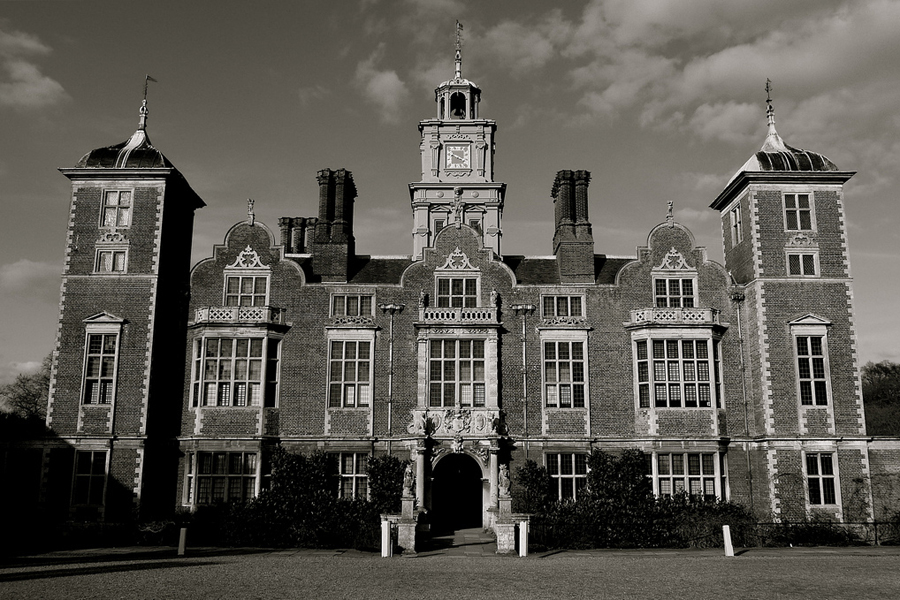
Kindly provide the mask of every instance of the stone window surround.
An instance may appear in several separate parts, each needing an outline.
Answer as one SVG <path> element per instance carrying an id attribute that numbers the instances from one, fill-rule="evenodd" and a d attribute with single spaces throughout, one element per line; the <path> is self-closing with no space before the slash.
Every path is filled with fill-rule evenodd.
<path id="1" fill-rule="evenodd" d="M 693 476 L 688 474 L 688 455 L 713 454 L 713 462 L 714 472 L 712 476 L 701 475 L 693 477 L 711 478 L 714 482 L 715 497 L 725 500 L 728 492 L 726 477 L 727 471 L 727 454 L 718 448 L 710 448 L 694 447 L 690 448 L 676 447 L 668 447 L 664 446 L 647 453 L 650 458 L 651 470 L 647 475 L 651 480 L 654 494 L 660 496 L 660 477 L 672 479 L 677 476 L 671 474 L 671 466 L 669 475 L 659 475 L 658 455 L 684 455 L 684 470 L 685 490 L 690 491 L 689 479 Z"/>
<path id="2" fill-rule="evenodd" d="M 282 337 L 278 335 L 272 335 L 270 331 L 263 334 L 259 331 L 243 328 L 217 328 L 206 329 L 191 341 L 191 409 L 228 409 L 239 410 L 243 409 L 260 410 L 264 408 L 277 408 L 279 404 L 281 375 L 281 367 Z M 212 338 L 225 338 L 233 340 L 242 339 L 263 339 L 262 357 L 262 367 L 260 375 L 261 394 L 259 405 L 237 406 L 233 404 L 220 406 L 216 404 L 203 404 L 204 385 L 205 383 L 204 368 L 206 341 Z M 276 373 L 274 398 L 267 399 L 269 379 L 268 370 L 273 359 L 276 364 Z M 278 345 L 275 358 L 269 357 L 269 349 L 272 342 Z M 230 379 L 233 384 L 235 379 Z M 198 378 L 198 368 L 200 374 Z"/>
<path id="3" fill-rule="evenodd" d="M 784 232 L 817 231 L 815 204 L 814 194 L 811 190 L 797 189 L 797 190 L 782 191 L 782 212 Z M 799 198 L 803 195 L 807 195 L 809 200 L 809 209 L 810 228 L 805 228 L 801 227 L 799 213 L 803 210 L 807 210 L 799 208 Z M 789 212 L 795 213 L 797 221 L 797 227 L 793 228 L 789 228 L 788 217 Z M 794 207 L 789 209 L 787 205 L 788 197 L 794 197 Z"/>
<path id="4" fill-rule="evenodd" d="M 376 345 L 376 330 L 373 326 L 368 328 L 330 327 L 326 330 L 326 353 L 328 357 L 324 395 L 326 409 L 332 411 L 343 410 L 354 411 L 371 412 L 375 403 L 374 372 Z M 369 402 L 367 406 L 343 406 L 343 398 L 341 406 L 330 406 L 330 387 L 332 383 L 330 373 L 332 341 L 342 341 L 369 342 L 370 346 L 369 375 L 368 385 L 370 390 L 369 397 Z"/>
<path id="5" fill-rule="evenodd" d="M 417 404 L 417 409 L 428 409 L 429 375 L 430 361 L 429 346 L 432 339 L 485 340 L 485 406 L 477 409 L 497 409 L 499 392 L 499 356 L 498 351 L 499 335 L 496 327 L 460 326 L 437 326 L 435 327 L 423 327 L 418 331 L 417 344 L 418 373 L 417 390 L 418 399 Z"/>
<path id="6" fill-rule="evenodd" d="M 257 497 L 261 491 L 262 469 L 262 450 L 258 447 L 243 448 L 230 446 L 224 446 L 221 442 L 212 446 L 191 449 L 185 453 L 184 487 L 182 497 L 182 505 L 193 507 L 202 505 L 198 501 L 198 491 L 195 486 L 198 476 L 214 478 L 219 475 L 212 473 L 199 475 L 199 454 L 225 454 L 227 462 L 231 454 L 239 454 L 243 457 L 241 463 L 243 468 L 245 455 L 253 455 L 255 464 L 253 473 L 230 474 L 226 473 L 220 475 L 226 478 L 226 496 L 227 494 L 227 479 L 238 477 L 242 479 L 253 477 L 253 489 L 248 497 Z M 226 463 L 226 472 L 228 467 Z"/>
<path id="7" fill-rule="evenodd" d="M 589 411 L 590 403 L 590 361 L 588 343 L 588 328 L 578 328 L 556 329 L 539 327 L 540 347 L 541 398 L 543 411 Z M 584 352 L 583 356 L 584 370 L 584 406 L 580 407 L 568 406 L 569 407 L 547 406 L 547 383 L 545 379 L 544 358 L 544 342 L 581 342 Z"/>
<path id="8" fill-rule="evenodd" d="M 785 274 L 789 277 L 814 278 L 820 277 L 821 269 L 820 271 L 819 253 L 818 248 L 785 248 Z M 800 261 L 800 266 L 801 270 L 805 270 L 802 255 L 810 255 L 813 257 L 814 273 L 791 273 L 790 264 L 790 256 L 801 256 Z"/>
<path id="9" fill-rule="evenodd" d="M 818 448 L 812 446 L 805 448 L 802 452 L 802 471 L 804 482 L 806 483 L 804 491 L 807 507 L 811 509 L 820 508 L 835 510 L 839 515 L 842 509 L 842 503 L 838 454 L 834 448 Z M 809 484 L 812 478 L 819 480 L 820 486 L 820 493 L 824 491 L 821 485 L 821 480 L 827 478 L 832 479 L 834 484 L 835 503 L 824 504 L 824 495 L 823 493 L 822 503 L 814 504 L 810 503 L 809 490 Z M 831 456 L 832 475 L 822 475 L 820 455 L 826 454 Z M 807 461 L 811 455 L 817 455 L 817 460 L 820 473 L 817 475 L 809 475 Z"/>
<path id="10" fill-rule="evenodd" d="M 634 404 L 636 410 L 711 410 L 725 405 L 724 392 L 722 382 L 722 374 L 715 369 L 722 369 L 721 344 L 722 334 L 714 332 L 711 327 L 656 327 L 650 326 L 636 329 L 631 332 L 632 341 Z M 710 366 L 710 381 L 712 396 L 711 407 L 656 407 L 652 392 L 650 400 L 650 407 L 640 408 L 640 397 L 638 365 L 637 341 L 644 340 L 648 341 L 648 353 L 652 352 L 649 343 L 652 339 L 679 340 L 709 340 L 718 345 L 718 360 L 716 360 L 714 347 L 710 347 L 708 359 Z M 648 363 L 652 362 L 652 358 L 648 358 Z"/>
<path id="11" fill-rule="evenodd" d="M 82 383 L 80 395 L 82 405 L 91 403 L 85 402 L 87 391 L 89 352 L 89 346 L 91 335 L 115 335 L 116 339 L 115 357 L 114 361 L 112 382 L 110 384 L 112 388 L 110 402 L 106 403 L 97 403 L 112 407 L 115 406 L 118 370 L 118 360 L 120 352 L 121 334 L 123 323 L 120 319 L 113 321 L 91 322 L 85 323 L 85 336 L 82 375 Z"/>
<path id="12" fill-rule="evenodd" d="M 134 211 L 135 199 L 135 191 L 133 187 L 112 187 L 112 188 L 102 188 L 101 205 L 99 219 L 99 228 L 102 230 L 120 230 L 130 228 L 132 223 Z M 125 205 L 121 204 L 118 199 L 122 192 L 128 192 L 130 196 L 129 204 Z M 122 208 L 127 206 L 127 217 L 124 224 L 120 224 L 120 217 L 122 213 Z M 112 211 L 114 224 L 106 225 L 106 216 L 108 211 Z M 117 199 L 115 203 L 109 203 L 108 200 L 113 193 L 118 194 Z"/>

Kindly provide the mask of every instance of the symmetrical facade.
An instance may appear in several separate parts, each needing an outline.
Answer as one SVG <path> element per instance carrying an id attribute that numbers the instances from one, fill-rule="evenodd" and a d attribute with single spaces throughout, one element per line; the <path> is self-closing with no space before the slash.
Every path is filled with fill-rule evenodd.
<path id="1" fill-rule="evenodd" d="M 588 213 L 589 171 L 559 171 L 553 180 L 553 256 L 504 256 L 501 247 L 505 184 L 493 181 L 496 123 L 480 116 L 481 89 L 462 77 L 458 55 L 456 75 L 436 88 L 436 117 L 420 122 L 422 179 L 409 185 L 413 243 L 409 257 L 357 255 L 354 234 L 355 183 L 349 170 L 320 170 L 317 217 L 283 217 L 274 231 L 250 217 L 232 227 L 210 257 L 189 268 L 193 212 L 204 204 L 146 137 L 144 122 L 127 143 L 93 151 L 64 173 L 74 184 L 48 422 L 56 437 L 44 450 L 44 500 L 72 518 L 120 519 L 127 515 L 252 498 L 268 485 L 272 448 L 334 453 L 344 497 L 367 494 L 367 458 L 388 453 L 414 462 L 418 505 L 439 525 L 492 525 L 496 516 L 501 465 L 514 469 L 530 459 L 547 466 L 561 498 L 578 498 L 585 483 L 586 455 L 593 449 L 641 448 L 656 494 L 688 493 L 745 502 L 762 518 L 797 520 L 811 515 L 858 522 L 880 517 L 871 473 L 887 473 L 897 451 L 866 438 L 853 322 L 842 186 L 851 176 L 817 153 L 791 148 L 777 134 L 770 105 L 766 143 L 739 171 L 710 206 L 721 213 L 726 265 L 714 263 L 670 212 L 630 258 L 596 254 Z"/>

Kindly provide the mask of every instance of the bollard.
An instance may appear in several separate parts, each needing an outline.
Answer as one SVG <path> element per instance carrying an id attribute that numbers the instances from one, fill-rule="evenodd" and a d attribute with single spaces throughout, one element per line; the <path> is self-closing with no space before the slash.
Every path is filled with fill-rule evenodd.
<path id="1" fill-rule="evenodd" d="M 733 557 L 735 556 L 731 538 L 730 527 L 729 525 L 723 525 L 723 536 L 724 540 L 725 552 L 726 557 Z"/>
<path id="2" fill-rule="evenodd" d="M 187 528 L 183 526 L 180 530 L 178 550 L 177 556 L 184 556 L 185 554 L 186 546 Z"/>
<path id="3" fill-rule="evenodd" d="M 528 557 L 528 538 L 529 520 L 522 520 L 519 525 L 519 557 Z"/>
<path id="4" fill-rule="evenodd" d="M 389 520 L 383 519 L 381 523 L 381 556 L 384 558 L 392 557 L 393 553 L 393 547 L 391 531 L 391 524 Z"/>

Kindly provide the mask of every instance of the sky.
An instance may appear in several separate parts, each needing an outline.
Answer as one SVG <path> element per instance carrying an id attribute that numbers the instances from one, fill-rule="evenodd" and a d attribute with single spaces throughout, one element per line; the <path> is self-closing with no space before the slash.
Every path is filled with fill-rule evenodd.
<path id="1" fill-rule="evenodd" d="M 597 253 L 632 257 L 673 200 L 676 220 L 689 227 L 713 260 L 722 261 L 722 236 L 715 211 L 707 208 L 739 167 L 761 146 L 766 133 L 765 82 L 771 78 L 778 131 L 788 144 L 823 153 L 842 169 L 859 173 L 844 187 L 860 361 L 900 360 L 900 212 L 897 207 L 900 154 L 900 0 L 574 0 L 555 4 L 539 0 L 373 0 L 254 2 L 224 0 L 183 2 L 9 1 L 0 3 L 0 185 L 3 211 L 0 239 L 0 382 L 37 367 L 54 346 L 71 184 L 56 169 L 73 166 L 88 150 L 125 141 L 136 129 L 145 75 L 150 74 L 148 135 L 208 204 L 196 217 L 192 262 L 207 256 L 232 224 L 246 218 L 247 198 L 254 198 L 256 217 L 276 231 L 279 216 L 316 216 L 318 169 L 351 169 L 359 191 L 355 220 L 359 254 L 408 255 L 412 250 L 412 222 L 407 183 L 420 179 L 418 122 L 435 114 L 433 89 L 453 74 L 456 19 L 463 24 L 463 75 L 482 87 L 481 117 L 498 121 L 494 179 L 508 183 L 503 224 L 503 254 L 551 255 L 553 175 L 560 169 L 591 170 L 590 213 Z"/>

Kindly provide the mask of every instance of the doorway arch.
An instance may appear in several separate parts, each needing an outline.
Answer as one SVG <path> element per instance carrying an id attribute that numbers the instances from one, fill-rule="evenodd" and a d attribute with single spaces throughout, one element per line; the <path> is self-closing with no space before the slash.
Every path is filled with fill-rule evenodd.
<path id="1" fill-rule="evenodd" d="M 483 524 L 483 476 L 482 469 L 477 460 L 465 453 L 445 455 L 438 460 L 433 469 L 431 496 L 431 520 L 433 529 L 439 531 L 455 530 L 469 528 L 481 528 Z"/>

